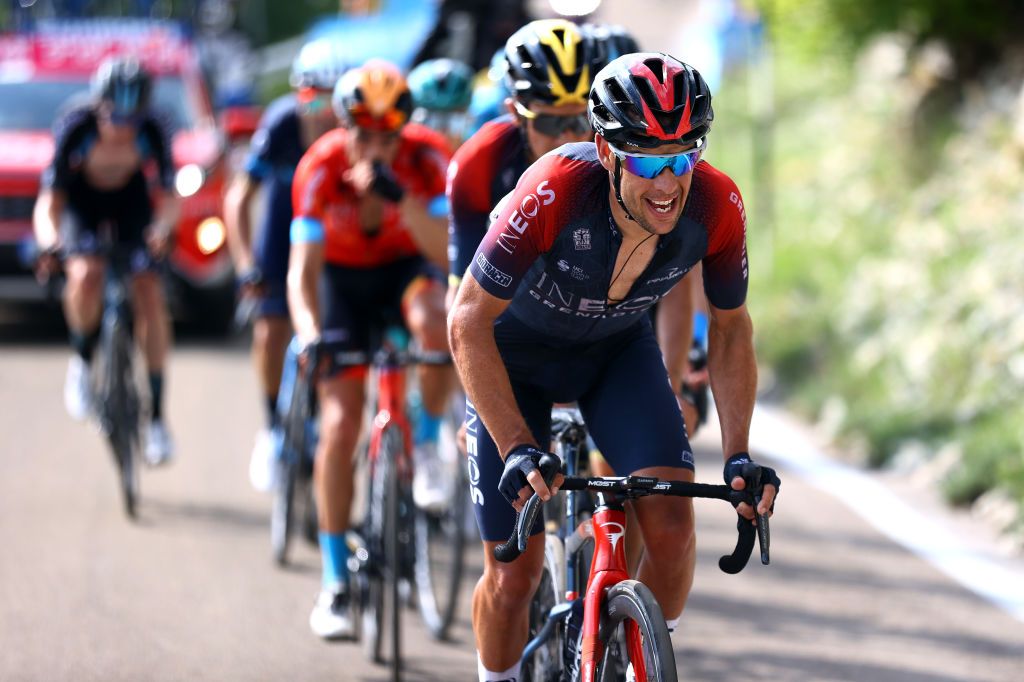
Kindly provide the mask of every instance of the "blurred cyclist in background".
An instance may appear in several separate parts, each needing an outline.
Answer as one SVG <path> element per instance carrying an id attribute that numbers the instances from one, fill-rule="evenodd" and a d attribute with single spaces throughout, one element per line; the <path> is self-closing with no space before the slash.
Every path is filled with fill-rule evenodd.
<path id="1" fill-rule="evenodd" d="M 43 254 L 39 264 L 41 277 L 49 276 L 59 269 L 58 254 L 64 255 L 67 281 L 62 300 L 74 354 L 69 365 L 64 394 L 67 410 L 74 418 L 83 419 L 93 410 L 89 368 L 99 336 L 106 262 L 104 256 L 107 239 L 116 249 L 128 251 L 131 270 L 131 290 L 137 337 L 148 366 L 151 401 L 144 454 L 150 464 L 165 463 L 173 455 L 173 443 L 163 417 L 164 368 L 170 342 L 170 319 L 156 264 L 170 249 L 180 213 L 179 200 L 174 191 L 174 170 L 168 133 L 150 109 L 153 79 L 136 58 L 120 57 L 104 61 L 93 77 L 89 103 L 71 106 L 56 120 L 54 157 L 41 179 L 41 189 L 33 214 L 35 236 Z M 145 169 L 155 162 L 157 191 L 155 207 Z"/>
<path id="2" fill-rule="evenodd" d="M 469 110 L 472 120 L 472 128 L 469 135 L 475 134 L 483 125 L 507 112 L 505 101 L 511 94 L 506 84 L 505 77 L 507 70 L 504 47 L 495 53 L 489 66 L 478 73 L 474 80 L 474 88 Z"/>
<path id="3" fill-rule="evenodd" d="M 512 93 L 504 102 L 507 114 L 486 124 L 458 150 L 449 169 L 447 193 L 450 205 L 449 240 L 449 301 L 453 298 L 459 282 L 488 227 L 490 213 L 500 200 L 514 188 L 522 172 L 539 157 L 565 143 L 590 141 L 594 137 L 585 111 L 593 76 L 600 67 L 599 53 L 591 37 L 566 19 L 532 21 L 510 37 L 504 51 L 506 88 Z"/>
<path id="4" fill-rule="evenodd" d="M 445 57 L 422 62 L 408 74 L 408 84 L 413 97 L 414 109 L 411 120 L 446 136 L 452 150 L 457 149 L 470 134 L 472 120 L 468 110 L 473 93 L 473 72 L 466 64 Z"/>
<path id="5" fill-rule="evenodd" d="M 349 601 L 346 532 L 348 528 L 353 492 L 353 455 L 361 429 L 366 390 L 367 367 L 346 365 L 344 355 L 372 351 L 371 344 L 389 324 L 405 324 L 418 346 L 426 350 L 447 350 L 442 270 L 446 246 L 445 217 L 430 210 L 443 196 L 450 153 L 442 136 L 418 124 L 408 123 L 413 107 L 408 85 L 398 68 L 378 59 L 346 73 L 334 90 L 333 106 L 344 126 L 326 134 L 309 149 L 298 166 L 293 192 L 294 216 L 291 227 L 291 257 L 288 276 L 288 299 L 296 334 L 306 349 L 316 348 L 324 364 L 317 384 L 321 432 L 314 467 L 319 519 L 323 585 L 309 620 L 312 631 L 322 638 L 346 637 L 353 632 Z M 436 452 L 441 416 L 455 375 L 451 367 L 421 367 L 417 369 L 423 406 L 413 433 L 416 474 L 413 486 L 414 501 L 421 506 L 445 503 L 444 492 L 425 484 L 432 471 L 425 465 L 438 462 Z"/>
<path id="6" fill-rule="evenodd" d="M 350 64 L 347 57 L 335 42 L 325 38 L 307 43 L 300 51 L 293 65 L 290 81 L 293 91 L 269 104 L 253 138 L 244 170 L 235 177 L 226 193 L 224 211 L 231 251 L 243 296 L 256 304 L 253 328 L 252 355 L 261 386 L 267 425 L 258 432 L 250 464 L 250 478 L 256 489 L 267 490 L 273 486 L 275 446 L 274 428 L 277 424 L 276 405 L 285 351 L 291 335 L 286 293 L 289 250 L 289 230 L 292 218 L 292 179 L 302 155 L 319 137 L 338 124 L 330 102 L 334 86 Z M 253 239 L 251 224 L 252 211 L 260 186 L 265 192 L 257 238 Z"/>

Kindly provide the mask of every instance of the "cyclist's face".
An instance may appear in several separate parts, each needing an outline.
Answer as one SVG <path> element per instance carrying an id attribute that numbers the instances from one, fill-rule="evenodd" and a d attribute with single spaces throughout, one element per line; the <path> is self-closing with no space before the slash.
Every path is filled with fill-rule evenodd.
<path id="1" fill-rule="evenodd" d="M 299 102 L 298 112 L 302 117 L 313 121 L 315 125 L 325 130 L 336 125 L 337 120 L 332 107 L 330 91 L 309 88 L 300 90 L 297 95 Z"/>
<path id="2" fill-rule="evenodd" d="M 666 234 L 674 228 L 680 217 L 692 183 L 692 171 L 676 176 L 671 168 L 666 168 L 654 178 L 646 179 L 630 172 L 623 166 L 621 172 L 621 183 L 620 188 L 622 199 L 630 213 L 647 232 L 655 234 Z M 598 134 L 596 140 L 601 164 L 613 174 L 617 163 L 613 148 Z M 696 145 L 667 144 L 655 148 L 642 150 L 644 154 L 657 155 L 675 155 L 691 149 Z M 619 211 L 619 206 L 612 196 L 613 211 Z"/>
<path id="3" fill-rule="evenodd" d="M 524 105 L 509 98 L 506 102 L 509 109 L 521 123 L 526 132 L 529 149 L 535 159 L 564 144 L 574 142 L 591 141 L 593 133 L 586 119 L 586 104 L 570 104 L 557 106 L 534 102 Z"/>
<path id="4" fill-rule="evenodd" d="M 116 115 L 113 110 L 113 106 L 108 102 L 104 101 L 99 106 L 97 110 L 97 123 L 100 135 L 103 139 L 111 141 L 130 141 L 136 136 L 138 123 L 136 117 L 121 117 Z"/>
<path id="5" fill-rule="evenodd" d="M 386 132 L 370 130 L 356 126 L 351 129 L 349 149 L 350 162 L 354 164 L 360 161 L 378 161 L 390 165 L 394 160 L 398 152 L 400 139 L 400 130 Z"/>

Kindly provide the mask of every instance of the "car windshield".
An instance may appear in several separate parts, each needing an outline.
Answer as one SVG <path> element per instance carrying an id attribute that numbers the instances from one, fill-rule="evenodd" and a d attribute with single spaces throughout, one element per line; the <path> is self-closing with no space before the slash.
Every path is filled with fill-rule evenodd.
<path id="1" fill-rule="evenodd" d="M 51 128 L 54 115 L 70 97 L 86 93 L 89 87 L 88 81 L 0 81 L 0 102 L 4 103 L 0 108 L 0 130 L 43 130 Z M 153 110 L 166 119 L 173 132 L 191 129 L 195 124 L 195 116 L 191 108 L 182 79 L 175 77 L 162 77 L 155 80 Z"/>

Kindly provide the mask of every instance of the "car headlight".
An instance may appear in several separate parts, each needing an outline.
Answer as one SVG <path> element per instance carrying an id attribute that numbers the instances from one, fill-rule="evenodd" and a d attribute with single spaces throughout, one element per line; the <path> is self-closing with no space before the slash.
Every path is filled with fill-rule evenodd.
<path id="1" fill-rule="evenodd" d="M 206 174 L 202 167 L 196 164 L 188 164 L 179 169 L 175 177 L 175 187 L 178 193 L 182 197 L 190 197 L 200 190 L 206 178 Z"/>
<path id="2" fill-rule="evenodd" d="M 226 229 L 222 220 L 217 217 L 210 217 L 203 220 L 198 226 L 196 233 L 196 241 L 199 251 L 205 255 L 209 255 L 220 249 L 224 244 L 226 240 Z"/>

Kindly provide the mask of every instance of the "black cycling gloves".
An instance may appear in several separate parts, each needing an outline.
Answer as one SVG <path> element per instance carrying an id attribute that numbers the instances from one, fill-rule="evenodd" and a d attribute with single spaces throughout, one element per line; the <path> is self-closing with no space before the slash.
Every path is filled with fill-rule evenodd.
<path id="1" fill-rule="evenodd" d="M 389 167 L 380 161 L 374 161 L 372 165 L 374 173 L 374 177 L 370 185 L 370 190 L 389 202 L 399 203 L 405 194 L 405 190 L 394 176 Z"/>
<path id="2" fill-rule="evenodd" d="M 527 475 L 538 468 L 540 458 L 546 454 L 555 458 L 551 453 L 547 453 L 531 445 L 521 444 L 512 449 L 506 458 L 503 472 L 498 485 L 499 490 L 510 504 L 514 504 L 519 499 L 519 491 L 524 487 L 528 487 Z M 556 471 L 560 469 L 560 463 Z"/>
<path id="3" fill-rule="evenodd" d="M 725 463 L 723 471 L 723 476 L 726 484 L 731 486 L 731 481 L 736 477 L 743 477 L 743 469 L 745 464 L 753 463 L 748 452 L 741 452 L 731 456 Z M 781 481 L 774 469 L 759 464 L 760 470 L 760 485 L 771 485 L 776 488 L 776 497 L 781 486 Z"/>

